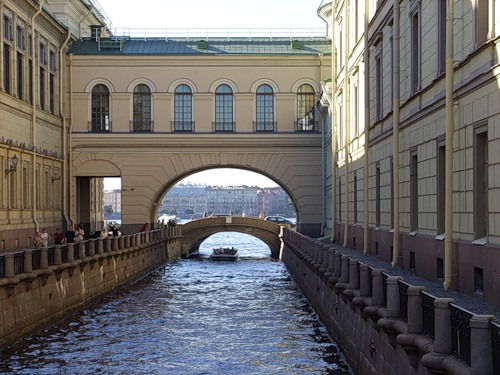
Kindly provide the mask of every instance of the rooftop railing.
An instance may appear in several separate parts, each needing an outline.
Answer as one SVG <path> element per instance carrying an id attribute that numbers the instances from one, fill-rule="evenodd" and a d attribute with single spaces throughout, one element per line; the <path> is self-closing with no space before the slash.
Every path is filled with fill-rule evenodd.
<path id="1" fill-rule="evenodd" d="M 170 39 L 175 39 L 196 40 L 201 39 L 205 40 L 227 38 L 269 39 L 270 40 L 287 38 L 291 40 L 295 38 L 324 38 L 328 35 L 326 28 L 131 28 L 117 27 L 110 30 L 114 38 L 119 39 L 124 37 L 143 38 L 146 40 L 149 38 L 163 38 L 168 41 Z"/>

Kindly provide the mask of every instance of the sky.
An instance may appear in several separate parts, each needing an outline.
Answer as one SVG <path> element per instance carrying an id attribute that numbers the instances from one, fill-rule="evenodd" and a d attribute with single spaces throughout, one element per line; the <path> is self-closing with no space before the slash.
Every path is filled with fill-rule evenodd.
<path id="1" fill-rule="evenodd" d="M 321 0 L 170 0 L 93 0 L 99 4 L 112 23 L 112 28 L 252 28 L 325 28 L 325 23 L 317 15 L 317 10 L 322 2 Z M 325 4 L 330 0 L 324 0 Z"/>
<path id="2" fill-rule="evenodd" d="M 275 182 L 264 176 L 257 173 L 252 172 L 239 169 L 229 168 L 219 168 L 193 174 L 181 181 L 182 183 L 203 184 L 215 186 L 243 185 L 265 187 L 274 187 L 278 186 Z M 121 188 L 121 178 L 104 178 L 104 186 L 105 190 L 113 190 Z"/>
<path id="3" fill-rule="evenodd" d="M 94 0 L 100 7 L 111 21 L 113 28 L 255 28 L 280 28 L 295 29 L 326 28 L 325 23 L 317 14 L 318 7 L 322 4 L 322 0 L 169 0 Z M 277 184 L 262 175 L 238 169 L 216 169 L 198 173 L 186 178 L 181 182 L 201 183 L 224 186 L 233 185 L 244 185 L 266 187 L 278 186 Z M 120 179 L 105 179 L 105 189 L 109 190 L 121 188 Z M 324 0 L 325 4 L 330 0 Z"/>

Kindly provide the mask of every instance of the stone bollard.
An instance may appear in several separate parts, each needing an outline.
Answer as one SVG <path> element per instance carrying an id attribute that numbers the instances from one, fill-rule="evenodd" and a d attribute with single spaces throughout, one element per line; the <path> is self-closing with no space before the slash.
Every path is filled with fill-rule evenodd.
<path id="1" fill-rule="evenodd" d="M 48 269 L 48 248 L 45 248 L 45 247 L 41 249 L 40 262 L 40 269 Z"/>
<path id="2" fill-rule="evenodd" d="M 6 278 L 10 278 L 15 277 L 14 262 L 14 254 L 5 254 L 5 270 L 4 277 Z"/>
<path id="3" fill-rule="evenodd" d="M 134 235 L 130 235 L 131 237 L 131 244 L 130 242 L 131 246 L 132 247 L 136 247 L 137 245 L 136 240 L 136 236 Z"/>
<path id="4" fill-rule="evenodd" d="M 339 251 L 335 251 L 334 256 L 334 277 L 340 279 L 342 272 L 342 264 L 341 259 L 342 255 Z"/>
<path id="5" fill-rule="evenodd" d="M 97 239 L 90 239 L 89 242 L 89 256 L 91 257 L 95 255 L 95 250 L 96 246 L 95 245 L 97 241 Z"/>
<path id="6" fill-rule="evenodd" d="M 370 276 L 369 274 L 370 268 L 368 264 L 363 263 L 359 265 L 360 279 L 360 296 L 363 297 L 368 297 L 371 295 L 370 284 Z"/>
<path id="7" fill-rule="evenodd" d="M 33 271 L 33 267 L 32 260 L 33 254 L 32 250 L 27 250 L 29 251 L 24 251 L 24 272 L 26 273 L 30 273 Z"/>
<path id="8" fill-rule="evenodd" d="M 489 375 L 493 374 L 492 347 L 491 334 L 490 321 L 495 320 L 495 317 L 491 315 L 475 315 L 470 319 L 471 339 L 471 358 L 470 375 Z"/>
<path id="9" fill-rule="evenodd" d="M 118 237 L 113 237 L 112 244 L 112 249 L 113 251 L 117 251 L 119 250 L 118 245 Z"/>
<path id="10" fill-rule="evenodd" d="M 130 248 L 131 244 L 130 243 L 130 236 L 126 236 L 125 239 L 125 248 L 128 248 L 126 249 Z"/>
<path id="11" fill-rule="evenodd" d="M 359 264 L 357 260 L 353 259 L 352 258 L 349 262 L 349 289 L 354 290 L 359 289 Z"/>
<path id="12" fill-rule="evenodd" d="M 323 245 L 322 248 L 322 263 L 320 269 L 319 267 L 319 271 L 322 273 L 324 273 L 327 271 L 329 263 L 329 254 L 330 246 L 328 245 Z"/>
<path id="13" fill-rule="evenodd" d="M 110 237 L 106 237 L 105 242 L 105 252 L 111 252 L 112 250 L 112 245 L 111 247 L 112 242 L 112 238 Z"/>
<path id="14" fill-rule="evenodd" d="M 384 269 L 372 269 L 372 305 L 380 306 L 384 305 L 384 294 L 383 277 Z"/>
<path id="15" fill-rule="evenodd" d="M 75 261 L 74 255 L 75 249 L 74 243 L 69 243 L 68 246 L 68 254 L 67 261 L 70 263 Z"/>
<path id="16" fill-rule="evenodd" d="M 386 318 L 399 318 L 400 314 L 400 306 L 399 285 L 399 281 L 403 278 L 400 276 L 389 276 L 386 283 L 387 291 L 387 295 Z"/>
<path id="17" fill-rule="evenodd" d="M 343 255 L 341 257 L 341 273 L 340 278 L 341 276 L 340 282 L 346 284 L 349 282 L 349 263 L 350 259 L 349 256 Z"/>
<path id="18" fill-rule="evenodd" d="M 455 300 L 451 298 L 437 298 L 434 300 L 435 316 L 435 329 L 434 348 L 434 352 L 438 354 L 451 354 L 452 350 L 452 340 L 451 319 L 450 304 L 455 302 Z"/>
<path id="19" fill-rule="evenodd" d="M 78 243 L 79 259 L 85 259 L 86 255 L 85 250 L 85 241 L 82 241 Z"/>
<path id="20" fill-rule="evenodd" d="M 407 291 L 407 333 L 420 334 L 423 332 L 423 319 L 422 300 L 422 296 L 421 292 L 425 291 L 425 287 L 421 286 L 410 286 Z"/>
<path id="21" fill-rule="evenodd" d="M 99 254 L 103 254 L 104 252 L 104 240 L 102 239 L 98 239 L 97 246 L 97 253 Z"/>
<path id="22" fill-rule="evenodd" d="M 121 235 L 118 239 L 118 245 L 120 250 L 124 250 L 125 248 L 125 238 L 122 236 Z"/>
<path id="23" fill-rule="evenodd" d="M 328 265 L 326 270 L 325 277 L 329 278 L 330 277 L 334 275 L 334 257 L 335 251 L 330 247 L 329 246 L 327 253 L 327 259 Z"/>
<path id="24" fill-rule="evenodd" d="M 54 254 L 54 265 L 56 265 L 57 266 L 62 264 L 62 246 L 59 245 L 55 247 Z M 67 245 L 68 247 L 69 249 L 69 245 Z"/>

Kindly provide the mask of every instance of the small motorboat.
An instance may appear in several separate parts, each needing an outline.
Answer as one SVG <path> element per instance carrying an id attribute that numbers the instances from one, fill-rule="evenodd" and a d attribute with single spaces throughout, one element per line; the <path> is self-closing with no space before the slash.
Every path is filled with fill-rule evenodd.
<path id="1" fill-rule="evenodd" d="M 215 261 L 236 261 L 238 257 L 238 251 L 236 248 L 232 247 L 231 248 L 227 247 L 221 247 L 219 248 L 214 248 L 211 255 L 210 256 L 210 260 Z"/>

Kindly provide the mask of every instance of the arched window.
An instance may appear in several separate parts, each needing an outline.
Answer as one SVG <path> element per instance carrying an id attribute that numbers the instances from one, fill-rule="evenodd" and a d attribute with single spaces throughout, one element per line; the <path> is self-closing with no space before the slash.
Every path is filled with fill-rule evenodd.
<path id="1" fill-rule="evenodd" d="M 193 132 L 192 109 L 192 92 L 189 86 L 185 84 L 181 84 L 175 89 L 174 104 L 174 123 L 173 130 L 176 132 Z"/>
<path id="2" fill-rule="evenodd" d="M 231 88 L 227 84 L 223 84 L 218 86 L 215 93 L 215 106 L 216 104 L 215 113 L 215 132 L 234 132 L 233 111 L 233 93 Z"/>
<path id="3" fill-rule="evenodd" d="M 315 94 L 314 89 L 309 84 L 304 84 L 299 87 L 297 95 L 297 131 L 315 131 Z"/>
<path id="4" fill-rule="evenodd" d="M 151 108 L 151 92 L 148 86 L 144 84 L 140 84 L 135 87 L 133 94 L 133 123 L 132 132 L 145 132 L 152 131 Z"/>
<path id="5" fill-rule="evenodd" d="M 102 84 L 97 84 L 92 90 L 92 96 L 91 103 L 92 107 L 91 122 L 91 132 L 110 132 L 109 103 L 109 91 L 107 87 Z"/>
<path id="6" fill-rule="evenodd" d="M 255 130 L 258 131 L 270 132 L 274 131 L 275 126 L 274 119 L 274 93 L 272 87 L 266 84 L 258 86 L 256 93 L 256 123 Z"/>

